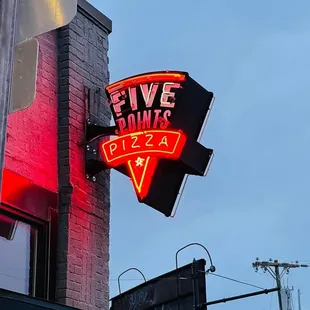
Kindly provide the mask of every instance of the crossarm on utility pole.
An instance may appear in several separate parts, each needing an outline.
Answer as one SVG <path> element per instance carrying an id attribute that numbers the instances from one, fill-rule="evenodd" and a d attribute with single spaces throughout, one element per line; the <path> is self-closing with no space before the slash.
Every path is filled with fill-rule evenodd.
<path id="1" fill-rule="evenodd" d="M 299 264 L 297 260 L 296 263 L 281 263 L 277 260 L 271 261 L 273 260 L 267 261 L 259 261 L 258 258 L 257 259 L 252 265 L 258 272 L 258 268 L 262 268 L 264 271 L 268 271 L 276 281 L 277 285 L 278 289 L 279 287 L 278 296 L 279 306 L 279 310 L 283 310 L 283 302 L 281 294 L 281 280 L 284 273 L 289 271 L 289 269 L 294 268 L 306 268 L 310 266 L 306 264 Z M 282 272 L 280 274 L 280 268 L 282 268 Z M 274 271 L 271 269 L 274 268 Z"/>

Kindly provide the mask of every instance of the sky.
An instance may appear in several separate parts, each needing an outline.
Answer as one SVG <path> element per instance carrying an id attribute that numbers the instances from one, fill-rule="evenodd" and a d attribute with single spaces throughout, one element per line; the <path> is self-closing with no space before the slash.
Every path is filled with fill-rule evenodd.
<path id="1" fill-rule="evenodd" d="M 255 273 L 251 264 L 257 257 L 261 260 L 277 259 L 282 262 L 310 262 L 309 234 L 310 220 L 310 86 L 310 38 L 309 0 L 267 0 L 256 1 L 238 0 L 186 0 L 91 0 L 90 2 L 113 21 L 113 31 L 110 36 L 109 51 L 111 82 L 136 74 L 151 71 L 173 69 L 187 71 L 191 76 L 208 90 L 214 92 L 216 99 L 201 144 L 214 149 L 215 155 L 207 178 L 189 177 L 180 205 L 174 218 L 168 218 L 143 204 L 138 204 L 132 185 L 126 177 L 116 172 L 112 172 L 111 189 L 111 220 L 110 289 L 111 297 L 118 294 L 117 278 L 120 273 L 130 267 L 139 268 L 150 279 L 175 268 L 175 254 L 178 249 L 191 242 L 201 243 L 209 249 L 218 274 L 266 288 L 274 287 L 274 280 L 262 271 Z M 208 301 L 254 291 L 258 289 L 211 275 L 207 275 L 207 295 Z M 266 310 L 277 309 L 277 294 L 270 294 L 212 306 L 213 310 Z M 297 310 L 297 289 L 301 290 L 302 310 L 310 310 L 309 278 L 310 268 L 292 270 L 284 279 L 284 283 L 294 287 L 294 303 Z M 190 263 L 193 258 L 206 258 L 204 251 L 198 247 L 191 247 L 181 252 L 179 258 L 180 264 Z M 121 286 L 123 292 L 141 282 L 139 274 L 131 272 L 122 277 Z"/>

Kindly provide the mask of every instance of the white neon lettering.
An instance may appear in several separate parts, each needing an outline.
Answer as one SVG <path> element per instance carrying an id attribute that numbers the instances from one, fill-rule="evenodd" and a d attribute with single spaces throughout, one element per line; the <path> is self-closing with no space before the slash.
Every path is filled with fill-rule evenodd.
<path id="1" fill-rule="evenodd" d="M 146 134 L 146 137 L 150 137 L 149 138 L 146 143 L 145 146 L 151 147 L 155 146 L 153 144 L 149 144 L 150 142 L 153 138 L 153 134 Z"/>
<path id="2" fill-rule="evenodd" d="M 173 108 L 175 105 L 175 93 L 170 91 L 173 88 L 177 88 L 177 89 L 181 87 L 182 86 L 178 83 L 177 83 L 168 82 L 163 85 L 163 90 L 160 101 L 161 102 L 160 106 L 163 107 Z"/>
<path id="3" fill-rule="evenodd" d="M 168 145 L 167 136 L 164 136 L 159 144 L 159 146 L 164 145 L 166 145 L 168 148 Z"/>
<path id="4" fill-rule="evenodd" d="M 137 143 L 138 137 L 137 136 L 133 136 L 131 137 L 134 141 L 132 143 L 131 147 L 134 148 L 140 148 L 140 145 L 135 145 L 136 141 Z"/>
<path id="5" fill-rule="evenodd" d="M 155 84 L 151 83 L 150 85 L 150 89 L 148 89 L 148 85 L 146 84 L 141 84 L 140 87 L 145 103 L 145 104 L 147 108 L 152 107 L 153 102 L 158 88 L 158 84 Z"/>
<path id="6" fill-rule="evenodd" d="M 111 143 L 110 146 L 110 152 L 112 156 L 114 152 L 117 148 L 117 144 L 115 143 Z"/>

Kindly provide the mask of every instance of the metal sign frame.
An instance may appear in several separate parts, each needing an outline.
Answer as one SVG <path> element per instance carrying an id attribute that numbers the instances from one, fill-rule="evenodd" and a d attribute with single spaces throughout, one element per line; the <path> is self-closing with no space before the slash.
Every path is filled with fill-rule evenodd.
<path id="1" fill-rule="evenodd" d="M 30 39 L 39 35 L 66 25 L 72 21 L 77 12 L 77 0 L 18 0 L 17 21 L 17 25 L 15 39 L 15 43 L 17 44 Z"/>
<path id="2" fill-rule="evenodd" d="M 173 270 L 167 273 L 143 283 L 111 299 L 112 304 L 110 310 L 152 310 L 169 309 L 173 310 L 206 309 L 206 282 L 205 269 L 206 261 L 201 259 L 192 263 Z"/>
<path id="3" fill-rule="evenodd" d="M 11 99 L 9 113 L 11 113 L 22 110 L 30 106 L 33 102 L 35 98 L 36 94 L 36 88 L 37 74 L 38 64 L 39 42 L 34 38 L 18 44 L 15 48 L 15 55 L 13 67 L 12 87 L 11 94 Z"/>

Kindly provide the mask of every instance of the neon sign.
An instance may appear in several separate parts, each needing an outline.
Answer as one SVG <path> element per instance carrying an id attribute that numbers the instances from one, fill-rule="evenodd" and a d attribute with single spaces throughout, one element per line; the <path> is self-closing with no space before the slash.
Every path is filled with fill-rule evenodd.
<path id="1" fill-rule="evenodd" d="M 109 166 L 113 168 L 120 165 L 137 156 L 146 156 L 171 159 L 178 159 L 180 155 L 186 140 L 185 136 L 182 132 L 165 130 L 147 130 L 149 131 L 137 132 L 121 136 L 117 138 L 103 142 L 101 146 L 104 159 Z"/>
<path id="2" fill-rule="evenodd" d="M 175 91 L 181 88 L 181 82 L 185 82 L 185 75 L 177 73 L 151 73 L 151 74 L 130 78 L 120 82 L 110 85 L 106 89 L 110 97 L 110 101 L 112 108 L 113 115 L 119 129 L 120 134 L 148 129 L 166 129 L 169 125 L 169 119 L 172 115 L 172 111 L 175 106 Z"/>
<path id="3" fill-rule="evenodd" d="M 186 174 L 204 175 L 214 151 L 206 148 L 197 141 L 203 127 L 213 99 L 213 93 L 209 92 L 191 78 L 188 73 L 176 71 L 164 71 L 162 72 L 153 72 L 130 77 L 107 86 L 106 92 L 115 124 L 115 128 L 100 128 L 90 124 L 88 128 L 93 133 L 88 135 L 88 139 L 98 136 L 108 135 L 117 137 L 104 140 L 99 143 L 99 150 L 103 164 L 98 166 L 115 169 L 130 177 L 139 201 L 147 204 L 168 216 L 170 216 L 182 183 Z"/>
<path id="4" fill-rule="evenodd" d="M 186 141 L 185 135 L 181 131 L 165 130 L 148 130 L 141 132 L 136 132 L 117 137 L 117 138 L 106 141 L 101 144 L 101 150 L 103 159 L 108 167 L 114 168 L 123 164 L 127 164 L 130 175 L 139 200 L 142 200 L 146 195 L 153 175 L 159 159 L 164 159 L 177 160 L 180 156 Z"/>

